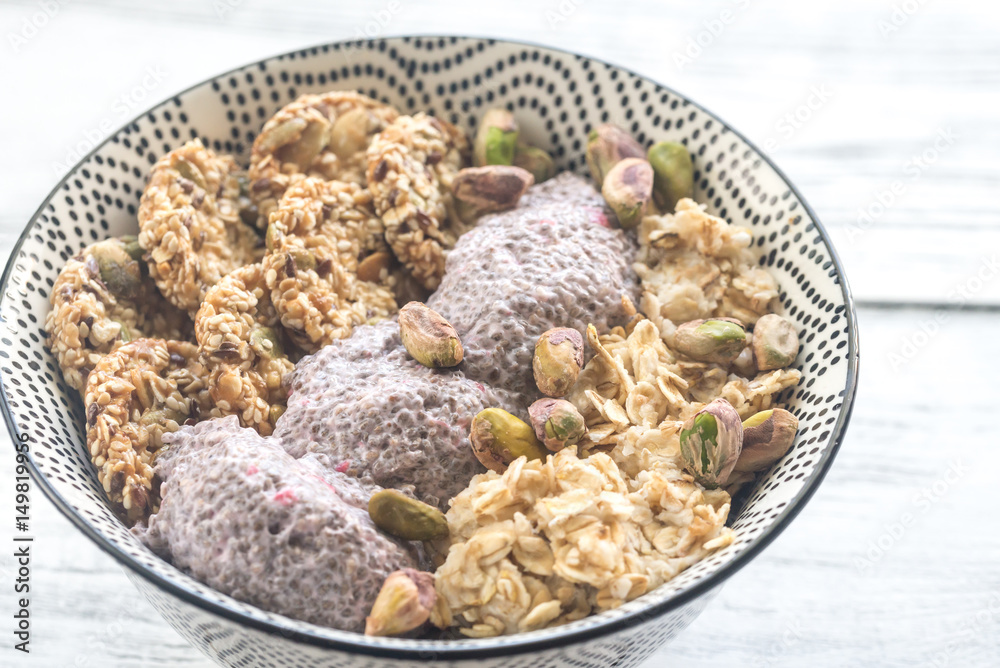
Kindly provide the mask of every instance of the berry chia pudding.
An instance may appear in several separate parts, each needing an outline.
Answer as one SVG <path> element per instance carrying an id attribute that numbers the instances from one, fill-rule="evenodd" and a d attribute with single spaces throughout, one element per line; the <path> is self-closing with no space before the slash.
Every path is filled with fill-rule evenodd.
<path id="1" fill-rule="evenodd" d="M 799 384 L 797 330 L 778 314 L 778 286 L 751 251 L 752 233 L 711 214 L 693 200 L 693 165 L 685 146 L 663 141 L 645 147 L 616 125 L 602 125 L 589 132 L 586 154 L 589 178 L 559 170 L 545 150 L 523 142 L 512 112 L 495 108 L 483 114 L 474 137 L 428 113 L 405 114 L 356 92 L 301 96 L 264 124 L 246 168 L 192 140 L 157 161 L 139 209 L 139 235 L 91 244 L 67 264 L 53 291 L 47 343 L 86 405 L 88 448 L 111 506 L 153 552 L 222 593 L 274 613 L 355 633 L 428 638 L 491 637 L 564 624 L 633 601 L 734 540 L 729 518 L 733 498 L 784 456 L 796 437 L 797 418 L 780 406 L 783 390 Z"/>

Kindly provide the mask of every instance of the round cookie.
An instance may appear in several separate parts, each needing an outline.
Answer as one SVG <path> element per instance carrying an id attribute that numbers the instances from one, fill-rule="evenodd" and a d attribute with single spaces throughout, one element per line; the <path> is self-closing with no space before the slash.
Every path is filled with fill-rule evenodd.
<path id="1" fill-rule="evenodd" d="M 213 417 L 237 415 L 242 425 L 256 429 L 263 435 L 270 435 L 278 417 L 284 412 L 286 393 L 282 385 L 283 376 L 292 370 L 293 364 L 284 351 L 283 340 L 284 334 L 278 327 L 278 318 L 265 283 L 264 270 L 260 263 L 236 269 L 208 291 L 195 319 L 195 331 L 201 360 L 206 368 L 210 393 L 214 404 L 210 412 Z"/>
<path id="2" fill-rule="evenodd" d="M 199 140 L 194 140 L 167 154 L 155 164 L 141 200 L 138 216 L 140 228 L 139 243 L 146 252 L 151 275 L 162 293 L 171 303 L 193 315 L 198 309 L 207 289 L 233 270 L 252 262 L 261 239 L 242 217 L 252 218 L 254 212 L 245 193 L 247 180 L 231 157 L 217 155 L 203 146 Z"/>
<path id="3" fill-rule="evenodd" d="M 269 251 L 262 262 L 273 305 L 292 340 L 306 351 L 313 352 L 335 340 L 349 336 L 357 325 L 388 316 L 397 309 L 391 288 L 397 283 L 395 274 L 390 273 L 389 255 L 384 243 L 381 222 L 372 210 L 369 193 L 356 184 L 334 181 L 324 181 L 310 177 L 289 188 L 277 210 L 271 213 L 267 237 Z M 377 269 L 371 265 L 382 262 Z"/>
<path id="4" fill-rule="evenodd" d="M 195 422 L 210 407 L 204 371 L 199 362 L 196 345 L 186 342 L 141 338 L 124 345 L 99 361 L 90 375 L 86 390 L 87 445 L 93 462 L 98 469 L 98 478 L 113 505 L 124 514 L 130 523 L 141 521 L 158 508 L 158 492 L 153 481 L 153 462 L 163 443 L 163 434 L 178 430 L 181 425 Z"/>
<path id="5" fill-rule="evenodd" d="M 465 165 L 468 142 L 464 134 L 453 125 L 422 113 L 411 116 L 401 116 L 374 139 L 368 150 L 367 183 L 373 197 L 376 211 L 383 219 L 387 241 L 398 258 L 420 284 L 432 290 L 438 285 L 444 272 L 445 251 L 453 247 L 464 228 L 454 210 L 451 188 L 456 174 Z"/>
<path id="6" fill-rule="evenodd" d="M 259 208 L 258 225 L 262 228 L 268 224 L 269 216 L 288 187 L 306 176 L 365 184 L 366 150 L 372 138 L 398 117 L 398 112 L 390 106 L 358 93 L 346 91 L 333 91 L 322 94 L 303 95 L 280 110 L 266 122 L 253 144 L 249 174 L 251 182 L 250 193 Z"/>
<path id="7" fill-rule="evenodd" d="M 141 337 L 156 337 L 170 339 L 185 339 L 191 334 L 191 323 L 187 315 L 164 300 L 149 277 L 146 266 L 141 260 L 142 251 L 134 236 L 108 239 L 88 246 L 67 262 L 54 283 L 50 296 L 51 309 L 46 318 L 47 345 L 57 358 L 67 385 L 83 393 L 85 389 L 88 375 L 101 358 L 128 342 Z"/>

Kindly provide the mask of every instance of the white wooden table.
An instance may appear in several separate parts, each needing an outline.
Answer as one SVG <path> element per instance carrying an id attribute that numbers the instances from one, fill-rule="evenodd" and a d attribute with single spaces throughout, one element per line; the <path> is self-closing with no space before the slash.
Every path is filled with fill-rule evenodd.
<path id="1" fill-rule="evenodd" d="M 771 151 L 832 232 L 858 300 L 863 356 L 860 392 L 851 428 L 832 472 L 806 510 L 767 551 L 732 579 L 710 607 L 679 640 L 661 651 L 647 666 L 1000 666 L 1000 539 L 997 534 L 995 482 L 1000 463 L 996 423 L 1000 361 L 992 327 L 1000 326 L 1000 123 L 1000 6 L 980 1 L 872 0 L 716 0 L 698 3 L 656 0 L 507 0 L 481 3 L 404 0 L 312 0 L 295 4 L 257 0 L 174 0 L 157 4 L 122 0 L 6 0 L 0 7 L 0 118 L 4 136 L 0 173 L 0 245 L 4 258 L 31 213 L 62 174 L 68 153 L 110 124 L 116 128 L 144 107 L 220 71 L 284 50 L 364 34 L 471 34 L 523 39 L 573 49 L 629 66 L 693 97 Z M 209 663 L 175 634 L 135 592 L 118 567 L 37 494 L 32 501 L 36 539 L 32 579 L 33 640 L 30 658 L 10 651 L 12 557 L 0 559 L 0 666 L 208 667 Z M 12 506 L 13 451 L 0 449 L 0 501 Z"/>

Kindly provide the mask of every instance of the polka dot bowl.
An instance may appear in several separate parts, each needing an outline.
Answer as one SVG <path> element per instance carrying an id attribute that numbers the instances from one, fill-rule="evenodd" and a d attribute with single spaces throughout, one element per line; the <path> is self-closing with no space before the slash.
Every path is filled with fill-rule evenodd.
<path id="1" fill-rule="evenodd" d="M 131 580 L 180 634 L 222 666 L 305 667 L 444 665 L 493 666 L 602 666 L 636 664 L 686 627 L 702 611 L 724 581 L 756 555 L 795 517 L 823 479 L 847 427 L 856 388 L 858 357 L 857 329 L 850 293 L 829 237 L 794 187 L 763 154 L 717 117 L 675 92 L 627 70 L 586 57 L 527 44 L 469 38 L 403 37 L 320 46 L 275 57 L 224 74 L 172 97 L 126 125 L 77 164 L 40 207 L 24 231 L 4 272 L 0 309 L 0 372 L 5 420 L 15 442 L 27 443 L 33 481 L 81 531 L 122 564 Z M 352 88 L 408 111 L 426 110 L 470 131 L 485 108 L 504 105 L 515 112 L 527 140 L 550 150 L 562 168 L 584 172 L 584 144 L 589 129 L 608 120 L 627 128 L 643 144 L 663 139 L 683 142 L 695 158 L 696 198 L 728 221 L 752 228 L 761 262 L 780 280 L 782 313 L 798 326 L 802 347 L 797 363 L 804 380 L 788 392 L 787 403 L 801 422 L 795 446 L 756 486 L 731 522 L 737 536 L 735 543 L 679 575 L 673 581 L 617 609 L 557 628 L 496 639 L 445 641 L 374 639 L 299 622 L 243 604 L 200 583 L 143 548 L 110 511 L 85 448 L 83 410 L 77 395 L 64 384 L 56 362 L 44 345 L 43 324 L 53 283 L 62 265 L 85 245 L 109 236 L 136 232 L 136 212 L 147 171 L 160 155 L 196 136 L 213 148 L 245 159 L 255 134 L 272 113 L 301 93 Z"/>

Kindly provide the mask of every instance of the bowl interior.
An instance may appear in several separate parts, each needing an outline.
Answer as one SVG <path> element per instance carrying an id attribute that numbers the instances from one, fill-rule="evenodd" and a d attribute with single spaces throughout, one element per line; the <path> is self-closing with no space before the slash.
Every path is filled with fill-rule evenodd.
<path id="1" fill-rule="evenodd" d="M 525 44 L 480 39 L 423 37 L 385 39 L 329 45 L 287 54 L 235 70 L 174 96 L 127 125 L 83 159 L 45 201 L 28 226 L 7 267 L 0 306 L 0 369 L 9 427 L 30 442 L 32 464 L 43 489 L 82 530 L 139 575 L 170 592 L 252 624 L 304 634 L 319 641 L 408 649 L 488 648 L 599 632 L 618 621 L 654 613 L 708 589 L 756 553 L 794 514 L 821 479 L 846 425 L 853 397 L 857 358 L 853 312 L 847 288 L 827 237 L 791 185 L 764 157 L 720 120 L 674 92 L 626 70 L 577 55 Z M 760 260 L 780 281 L 783 314 L 798 325 L 803 348 L 797 363 L 804 380 L 787 394 L 788 405 L 801 422 L 794 447 L 753 490 L 733 523 L 737 540 L 657 590 L 618 609 L 561 627 L 498 640 L 426 641 L 369 638 L 307 624 L 259 610 L 206 587 L 147 551 L 111 513 L 86 452 L 81 400 L 63 384 L 56 361 L 44 347 L 43 325 L 52 284 L 66 260 L 92 241 L 136 231 L 135 215 L 147 172 L 157 158 L 195 136 L 214 149 L 244 157 L 265 118 L 302 93 L 353 88 L 409 112 L 425 110 L 470 131 L 485 108 L 504 105 L 515 111 L 525 138 L 551 151 L 563 169 L 585 172 L 583 153 L 588 130 L 606 120 L 620 124 L 644 144 L 663 139 L 684 142 L 695 157 L 696 199 L 731 222 L 752 227 Z"/>

